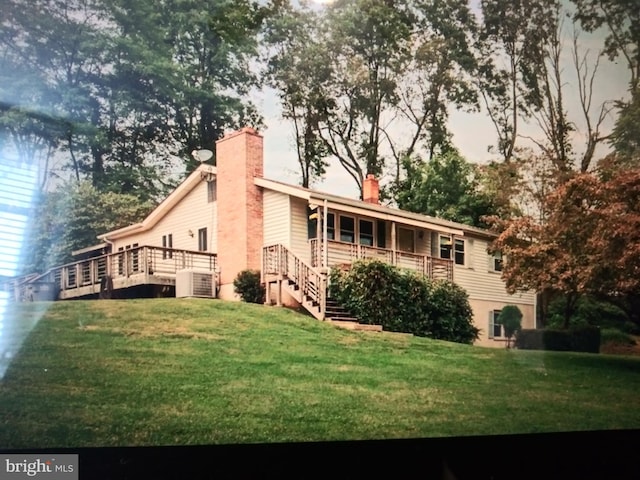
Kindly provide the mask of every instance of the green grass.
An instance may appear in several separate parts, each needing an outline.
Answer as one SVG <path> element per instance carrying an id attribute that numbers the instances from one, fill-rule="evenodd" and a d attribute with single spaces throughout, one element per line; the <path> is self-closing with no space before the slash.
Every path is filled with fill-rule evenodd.
<path id="1" fill-rule="evenodd" d="M 570 353 L 487 349 L 399 335 L 345 331 L 282 308 L 207 300 L 158 299 L 148 300 L 65 302 L 16 306 L 5 325 L 30 327 L 42 315 L 0 381 L 0 448 L 27 448 L 199 444 L 379 439 L 640 428 L 640 360 L 636 358 Z"/>

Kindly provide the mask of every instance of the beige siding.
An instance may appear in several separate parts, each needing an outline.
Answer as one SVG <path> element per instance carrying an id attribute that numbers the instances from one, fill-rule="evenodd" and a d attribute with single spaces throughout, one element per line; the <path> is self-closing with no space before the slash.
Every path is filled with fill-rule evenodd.
<path id="1" fill-rule="evenodd" d="M 424 255 L 431 255 L 431 232 L 427 230 L 419 229 L 416 232 L 416 253 Z"/>
<path id="2" fill-rule="evenodd" d="M 139 245 L 162 246 L 162 236 L 171 234 L 173 238 L 173 248 L 193 250 L 198 251 L 198 229 L 207 228 L 208 252 L 216 252 L 217 240 L 215 226 L 215 208 L 216 202 L 208 202 L 206 181 L 202 181 L 188 194 L 153 227 L 150 230 L 115 240 L 114 251 L 121 247 L 138 243 Z"/>
<path id="3" fill-rule="evenodd" d="M 480 329 L 479 337 L 474 344 L 479 346 L 496 347 L 505 347 L 506 337 L 489 338 L 490 316 L 494 310 L 500 310 L 509 303 L 517 306 L 523 314 L 522 323 L 522 328 L 527 329 L 535 328 L 534 315 L 534 305 L 525 303 L 492 301 L 482 300 L 472 300 L 469 301 L 473 311 L 473 321 L 475 326 Z"/>
<path id="4" fill-rule="evenodd" d="M 311 259 L 310 248 L 308 240 L 308 226 L 307 201 L 293 197 L 290 197 L 291 224 L 291 242 L 290 247 L 293 253 L 305 262 L 310 263 Z"/>
<path id="5" fill-rule="evenodd" d="M 508 294 L 499 272 L 489 271 L 490 258 L 486 250 L 488 245 L 486 240 L 474 238 L 465 237 L 465 265 L 454 265 L 454 281 L 461 286 L 468 292 L 470 299 L 502 302 L 507 303 L 534 305 L 534 293 L 517 293 L 513 295 Z"/>
<path id="6" fill-rule="evenodd" d="M 264 190 L 263 195 L 263 212 L 264 216 L 263 227 L 263 239 L 264 245 L 281 244 L 290 248 L 290 217 L 291 215 L 288 195 L 268 190 Z"/>

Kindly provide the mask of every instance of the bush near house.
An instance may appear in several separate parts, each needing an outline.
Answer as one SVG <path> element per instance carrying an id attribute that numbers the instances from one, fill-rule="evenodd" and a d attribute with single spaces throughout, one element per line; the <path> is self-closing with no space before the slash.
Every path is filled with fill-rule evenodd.
<path id="1" fill-rule="evenodd" d="M 513 305 L 507 305 L 502 309 L 498 318 L 497 322 L 503 326 L 505 335 L 507 339 L 506 347 L 510 348 L 512 337 L 518 333 L 521 329 L 521 325 L 523 314 L 517 306 Z"/>
<path id="2" fill-rule="evenodd" d="M 403 270 L 379 261 L 362 261 L 354 263 L 348 272 L 332 269 L 330 277 L 330 295 L 340 302 L 364 323 L 381 325 L 388 331 L 411 333 L 418 336 L 469 344 L 478 338 L 479 330 L 472 324 L 472 311 L 468 301 L 468 294 L 460 287 L 450 282 L 429 280 L 413 272 Z"/>
<path id="3" fill-rule="evenodd" d="M 567 330 L 557 329 L 544 329 L 534 330 L 526 329 L 520 330 L 516 338 L 515 346 L 520 349 L 566 351 L 599 353 L 601 340 L 601 333 L 599 327 L 589 326 L 582 326 L 580 327 L 574 327 Z"/>
<path id="4" fill-rule="evenodd" d="M 261 281 L 261 276 L 260 271 L 254 270 L 242 270 L 233 281 L 235 293 L 239 294 L 243 301 L 250 303 L 255 303 L 260 304 L 265 302 L 265 288 Z"/>

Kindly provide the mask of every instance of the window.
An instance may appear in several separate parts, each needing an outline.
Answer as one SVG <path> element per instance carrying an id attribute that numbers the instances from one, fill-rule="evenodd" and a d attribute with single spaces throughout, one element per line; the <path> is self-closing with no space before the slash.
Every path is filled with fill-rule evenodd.
<path id="1" fill-rule="evenodd" d="M 415 241 L 414 230 L 410 229 L 402 228 L 398 228 L 398 249 L 402 251 L 409 252 L 415 252 Z"/>
<path id="2" fill-rule="evenodd" d="M 384 220 L 378 220 L 377 223 L 377 246 L 380 248 L 386 248 L 386 225 Z"/>
<path id="3" fill-rule="evenodd" d="M 167 248 L 173 248 L 172 239 L 172 234 L 162 235 L 162 247 Z M 165 259 L 171 259 L 172 257 L 172 251 L 163 250 L 162 254 L 162 258 Z"/>
<path id="4" fill-rule="evenodd" d="M 207 251 L 207 228 L 202 228 L 198 230 L 198 250 L 201 251 Z"/>
<path id="5" fill-rule="evenodd" d="M 330 241 L 335 239 L 335 214 L 333 213 L 328 213 L 327 216 L 327 237 Z"/>
<path id="6" fill-rule="evenodd" d="M 213 181 L 208 181 L 207 184 L 207 197 L 208 203 L 212 203 L 212 202 L 216 201 L 217 196 L 216 189 L 216 183 Z"/>
<path id="7" fill-rule="evenodd" d="M 489 338 L 497 338 L 502 337 L 502 326 L 497 321 L 499 316 L 501 312 L 500 310 L 494 310 L 489 313 Z"/>
<path id="8" fill-rule="evenodd" d="M 503 260 L 502 253 L 500 252 L 495 252 L 492 257 L 492 265 L 493 271 L 500 272 L 502 271 L 503 267 Z"/>
<path id="9" fill-rule="evenodd" d="M 451 249 L 452 245 L 450 236 L 441 235 L 439 236 L 440 252 L 440 258 L 445 259 L 451 259 Z"/>
<path id="10" fill-rule="evenodd" d="M 351 243 L 355 243 L 355 221 L 353 217 L 349 217 L 340 215 L 340 241 L 345 242 Z"/>
<path id="11" fill-rule="evenodd" d="M 373 234 L 373 222 L 371 221 L 359 219 L 359 243 L 362 245 L 373 246 L 374 235 Z"/>
<path id="12" fill-rule="evenodd" d="M 464 253 L 465 245 L 464 240 L 459 239 L 455 239 L 454 246 L 454 252 L 455 264 L 461 265 L 465 265 L 465 251 Z"/>

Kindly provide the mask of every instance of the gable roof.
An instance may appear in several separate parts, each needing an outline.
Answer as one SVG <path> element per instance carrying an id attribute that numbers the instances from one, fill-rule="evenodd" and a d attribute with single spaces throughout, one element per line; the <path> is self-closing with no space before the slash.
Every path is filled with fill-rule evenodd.
<path id="1" fill-rule="evenodd" d="M 256 177 L 253 182 L 258 186 L 306 200 L 312 205 L 322 206 L 326 200 L 328 208 L 344 211 L 351 213 L 370 216 L 377 218 L 429 229 L 461 236 L 470 234 L 483 237 L 494 238 L 495 234 L 483 229 L 452 221 L 377 204 L 370 203 L 289 184 L 264 178 Z"/>
<path id="2" fill-rule="evenodd" d="M 216 177 L 217 173 L 216 167 L 208 164 L 201 164 L 168 196 L 141 222 L 99 235 L 98 239 L 105 241 L 115 239 L 135 233 L 145 232 L 154 226 L 174 207 L 204 179 L 212 179 Z"/>
<path id="3" fill-rule="evenodd" d="M 332 194 L 268 179 L 261 177 L 254 177 L 254 185 L 305 200 L 311 205 L 322 206 L 326 201 L 328 208 L 405 224 L 460 236 L 469 235 L 479 236 L 487 238 L 495 238 L 494 234 L 486 230 L 459 223 L 421 214 Z M 205 178 L 210 179 L 217 177 L 217 167 L 206 164 L 201 164 L 166 198 L 141 222 L 102 234 L 97 237 L 102 241 L 109 241 L 135 233 L 141 233 L 154 227 L 174 207 Z"/>

